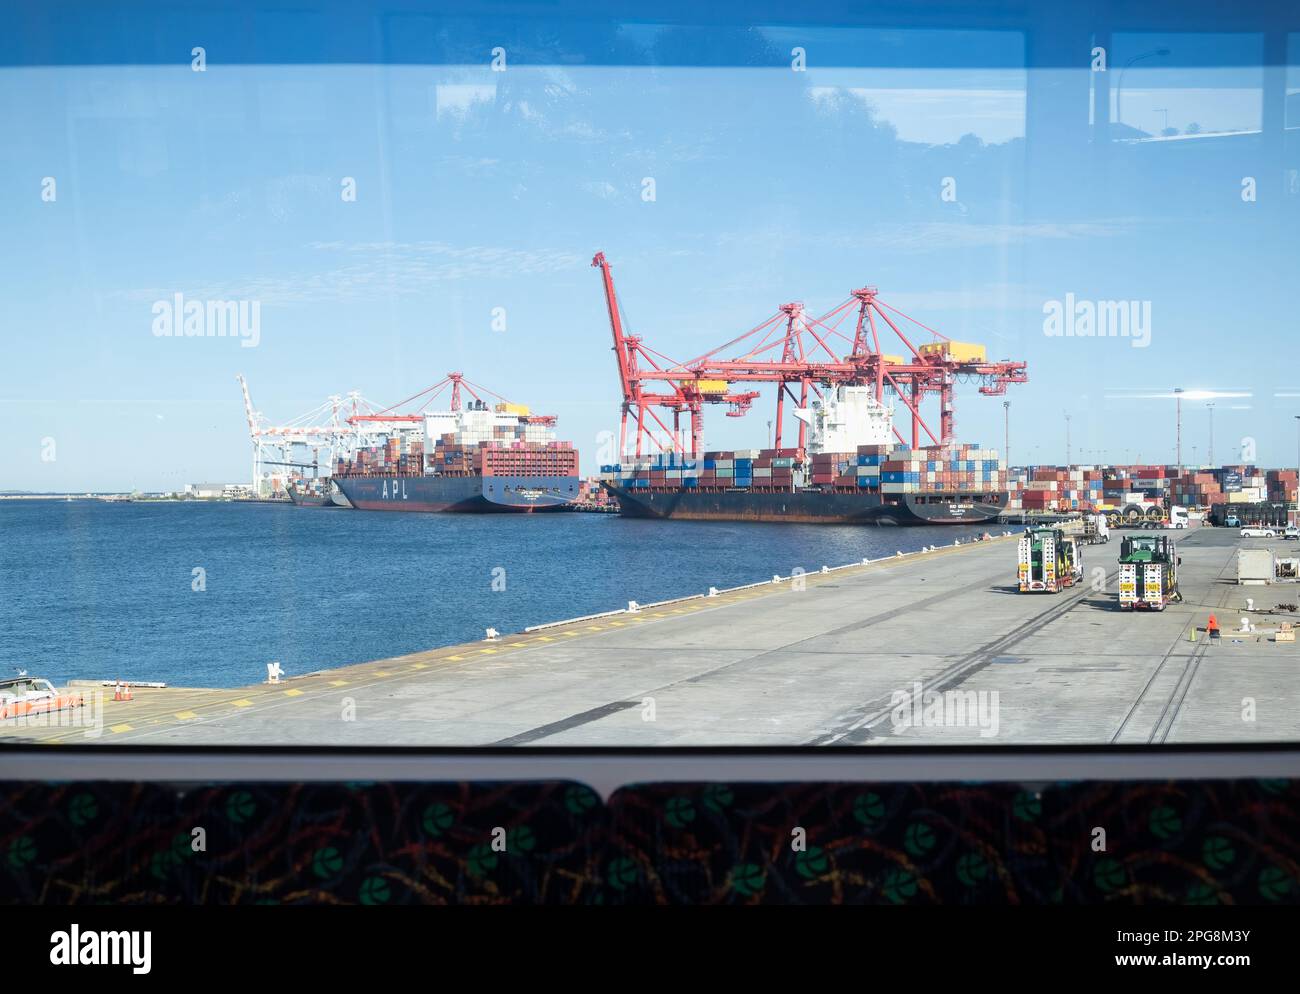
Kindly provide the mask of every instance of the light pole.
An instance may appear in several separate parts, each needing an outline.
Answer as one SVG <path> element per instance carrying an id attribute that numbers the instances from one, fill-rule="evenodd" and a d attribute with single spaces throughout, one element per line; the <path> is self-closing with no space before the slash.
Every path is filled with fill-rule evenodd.
<path id="1" fill-rule="evenodd" d="M 1004 459 L 1008 467 L 1011 465 L 1009 451 L 1009 412 L 1010 402 L 1004 400 L 1003 404 L 1004 410 Z"/>
<path id="2" fill-rule="evenodd" d="M 1298 475 L 1296 493 L 1296 500 L 1297 506 L 1295 523 L 1300 525 L 1300 415 L 1296 415 L 1295 418 L 1297 422 L 1297 473 Z"/>
<path id="3" fill-rule="evenodd" d="M 1207 459 L 1210 469 L 1214 468 L 1213 450 L 1214 440 L 1214 420 L 1213 418 L 1214 404 L 1210 402 L 1207 406 L 1209 413 L 1209 445 Z"/>
<path id="4" fill-rule="evenodd" d="M 1181 395 L 1184 393 L 1183 388 L 1175 388 L 1174 391 L 1176 402 L 1176 459 L 1178 475 L 1182 476 L 1181 441 Z"/>

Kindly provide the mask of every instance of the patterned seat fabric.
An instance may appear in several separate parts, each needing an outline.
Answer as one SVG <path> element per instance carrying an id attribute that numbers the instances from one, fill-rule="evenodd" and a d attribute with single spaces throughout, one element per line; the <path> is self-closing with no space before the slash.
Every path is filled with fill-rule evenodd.
<path id="1" fill-rule="evenodd" d="M 1300 849 L 1300 784 L 1293 780 L 1177 783 L 1076 783 L 1027 788 L 1009 784 L 741 785 L 650 785 L 621 790 L 612 799 L 611 851 L 606 870 L 607 885 L 617 901 L 667 903 L 870 903 L 905 904 L 1296 903 L 1300 896 L 1296 857 Z"/>
<path id="2" fill-rule="evenodd" d="M 22 904 L 286 903 L 643 904 L 776 903 L 991 904 L 1118 903 L 1163 904 L 1300 904 L 1300 780 L 1238 780 L 1205 782 L 1013 784 L 653 784 L 620 789 L 605 806 L 589 788 L 574 783 L 480 784 L 371 783 L 338 785 L 257 784 L 186 787 L 110 783 L 0 784 L 0 901 Z"/>
<path id="3" fill-rule="evenodd" d="M 0 842 L 5 848 L 0 894 L 6 902 L 70 904 L 239 903 L 523 903 L 564 904 L 590 902 L 599 893 L 595 871 L 606 837 L 607 815 L 594 791 L 577 784 L 396 784 L 305 785 L 257 784 L 186 788 L 112 783 L 0 786 Z"/>

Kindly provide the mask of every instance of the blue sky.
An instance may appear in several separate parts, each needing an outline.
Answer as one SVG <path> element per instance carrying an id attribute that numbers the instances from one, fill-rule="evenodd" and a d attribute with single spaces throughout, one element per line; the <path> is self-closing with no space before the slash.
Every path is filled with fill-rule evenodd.
<path id="1" fill-rule="evenodd" d="M 1184 461 L 1206 457 L 1206 394 L 1214 393 L 1217 461 L 1250 436 L 1264 465 L 1294 464 L 1300 395 L 1291 363 L 1276 360 L 1293 349 L 1297 136 L 1260 136 L 1265 80 L 1258 36 L 1115 36 L 1110 72 L 1150 50 L 1171 55 L 1138 60 L 1125 74 L 1122 117 L 1144 137 L 1088 151 L 1091 76 L 1085 51 L 1076 67 L 1025 68 L 1019 34 L 773 29 L 719 36 L 628 24 L 614 36 L 626 52 L 722 51 L 718 58 L 647 59 L 637 64 L 547 64 L 544 45 L 499 74 L 483 61 L 443 65 L 224 64 L 214 51 L 205 73 L 192 72 L 187 51 L 174 64 L 0 67 L 0 204 L 10 251 L 0 275 L 5 304 L 1 489 L 153 489 L 247 477 L 249 444 L 235 374 L 247 375 L 257 407 L 278 423 L 354 388 L 373 401 L 395 402 L 455 370 L 505 396 L 555 415 L 594 473 L 599 433 L 616 427 L 618 392 L 598 274 L 588 266 L 596 249 L 609 256 L 632 329 L 659 351 L 683 359 L 721 344 L 796 299 L 818 314 L 870 283 L 884 300 L 957 339 L 986 342 L 992 355 L 1029 361 L 1030 383 L 1011 388 L 1013 460 L 1063 460 L 1068 412 L 1075 459 L 1173 461 L 1173 386 L 1205 392 L 1184 403 Z M 188 297 L 261 301 L 261 342 L 154 337 L 151 304 L 179 292 Z M 1045 301 L 1075 298 L 1151 302 L 1151 346 L 1139 350 L 1123 339 L 1060 339 L 1043 334 Z M 1002 446 L 1002 405 L 959 387 L 958 438 Z M 714 448 L 763 444 L 770 401 L 740 420 L 707 411 L 705 441 Z M 793 73 L 783 52 L 805 46 L 809 70 Z M 41 200 L 42 178 L 56 178 L 57 200 Z M 1241 199 L 1245 176 L 1257 177 L 1257 200 Z M 506 308 L 506 331 L 492 331 L 493 308 Z M 356 202 L 340 197 L 344 177 L 356 179 Z M 642 178 L 654 177 L 656 200 L 642 201 Z M 955 180 L 956 200 L 940 197 L 945 177 Z M 57 443 L 55 460 L 41 460 L 45 438 Z"/>

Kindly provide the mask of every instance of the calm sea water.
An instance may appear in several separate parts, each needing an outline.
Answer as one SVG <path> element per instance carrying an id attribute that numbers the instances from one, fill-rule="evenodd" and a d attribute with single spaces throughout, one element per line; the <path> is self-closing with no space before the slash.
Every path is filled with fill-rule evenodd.
<path id="1" fill-rule="evenodd" d="M 262 681 L 267 661 L 278 660 L 289 675 L 482 638 L 488 625 L 506 634 L 526 626 L 624 607 L 629 599 L 644 603 L 787 575 L 793 567 L 820 568 L 973 537 L 978 530 L 950 527 L 887 529 L 868 527 L 641 521 L 593 514 L 509 515 L 394 514 L 222 503 L 119 503 L 76 501 L 0 501 L 0 674 L 20 667 L 59 682 L 74 678 L 116 678 L 218 688 Z M 204 570 L 206 590 L 194 591 L 195 568 Z M 505 581 L 505 590 L 493 591 L 494 576 Z"/>

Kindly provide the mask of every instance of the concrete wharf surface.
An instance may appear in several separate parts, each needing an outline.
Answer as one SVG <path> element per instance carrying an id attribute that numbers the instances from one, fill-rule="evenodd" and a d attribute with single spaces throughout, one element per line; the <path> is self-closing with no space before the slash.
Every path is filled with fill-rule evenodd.
<path id="1" fill-rule="evenodd" d="M 104 702 L 100 733 L 89 738 L 82 727 L 40 727 L 0 721 L 0 741 L 174 745 L 389 745 L 688 746 L 1109 744 L 1296 741 L 1300 735 L 1300 642 L 1272 642 L 1272 627 L 1298 613 L 1254 614 L 1255 633 L 1236 635 L 1247 596 L 1262 610 L 1300 599 L 1297 585 L 1237 586 L 1236 555 L 1239 546 L 1271 546 L 1281 555 L 1300 554 L 1295 542 L 1240 538 L 1236 530 L 1205 528 L 1177 532 L 1183 601 L 1157 613 L 1119 611 L 1116 590 L 1120 530 L 1104 545 L 1084 547 L 1085 583 L 1058 595 L 1018 593 L 1015 536 L 807 575 L 803 591 L 783 581 L 543 629 L 232 690 L 136 688 L 132 702 Z M 1216 614 L 1224 637 L 1211 641 L 1201 633 L 1210 613 Z M 1106 575 L 1105 591 L 1092 587 L 1097 567 Z"/>

